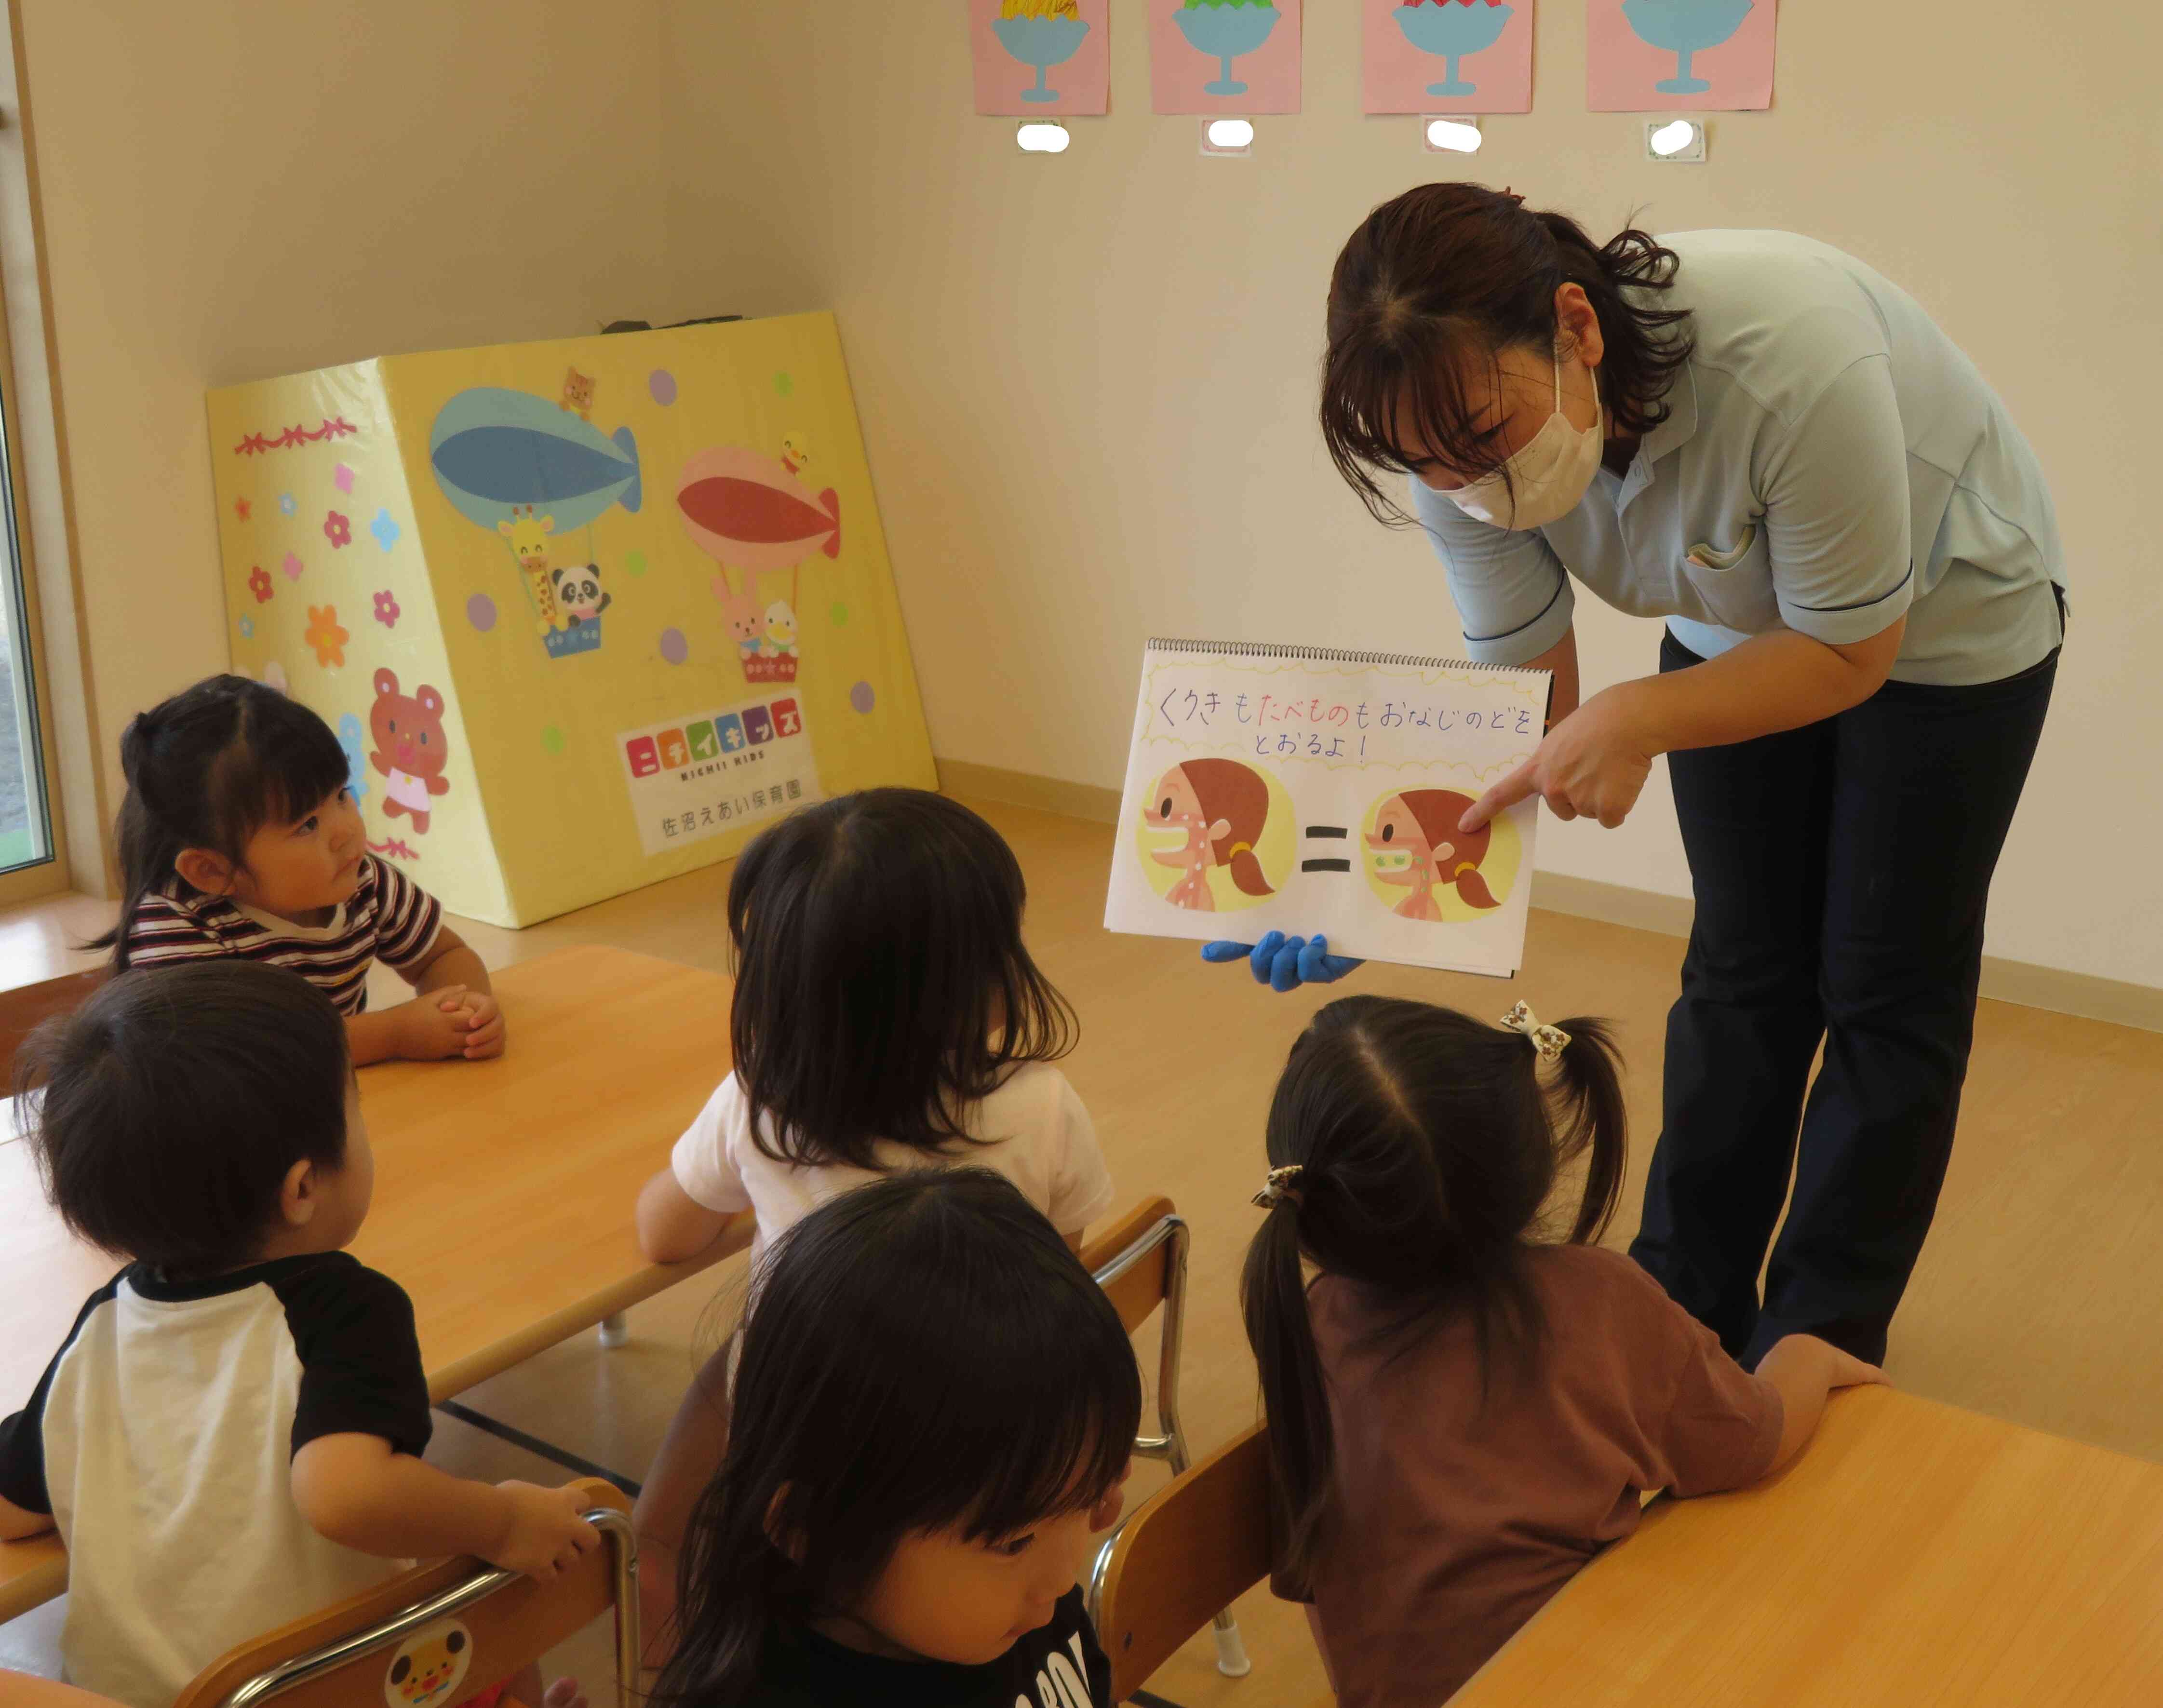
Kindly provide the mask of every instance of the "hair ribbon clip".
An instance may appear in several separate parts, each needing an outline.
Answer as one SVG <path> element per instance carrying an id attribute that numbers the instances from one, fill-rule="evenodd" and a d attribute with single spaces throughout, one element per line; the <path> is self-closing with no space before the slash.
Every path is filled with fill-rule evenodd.
<path id="1" fill-rule="evenodd" d="M 1300 1192 L 1295 1183 L 1305 1171 L 1300 1164 L 1272 1167 L 1269 1171 L 1265 1187 L 1253 1197 L 1251 1202 L 1259 1208 L 1273 1208 L 1279 1202 L 1289 1197 L 1296 1205 L 1301 1202 Z"/>
<path id="2" fill-rule="evenodd" d="M 1499 1024 L 1528 1038 L 1542 1062 L 1552 1062 L 1558 1059 L 1571 1040 L 1569 1034 L 1556 1027 L 1539 1022 L 1527 1002 L 1519 1001 Z"/>

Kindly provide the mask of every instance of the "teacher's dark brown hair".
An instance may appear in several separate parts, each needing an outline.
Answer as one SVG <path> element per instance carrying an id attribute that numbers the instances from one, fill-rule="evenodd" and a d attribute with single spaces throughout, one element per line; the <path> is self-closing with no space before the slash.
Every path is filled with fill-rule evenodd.
<path id="1" fill-rule="evenodd" d="M 1663 396 L 1691 353 L 1688 311 L 1658 306 L 1679 265 L 1675 254 L 1632 227 L 1599 246 L 1567 215 L 1528 210 L 1519 196 L 1452 181 L 1420 186 L 1374 209 L 1339 252 L 1329 289 L 1320 413 L 1322 432 L 1333 464 L 1379 520 L 1401 526 L 1412 520 L 1376 481 L 1376 472 L 1403 474 L 1429 453 L 1473 479 L 1501 465 L 1490 437 L 1474 426 L 1460 364 L 1468 353 L 1490 364 L 1505 349 L 1526 347 L 1546 355 L 1558 338 L 1555 295 L 1566 282 L 1581 286 L 1595 310 L 1606 348 L 1600 367 L 1602 398 L 1620 434 L 1641 434 L 1668 417 Z M 1402 426 L 1414 427 L 1426 450 L 1410 448 L 1398 437 Z"/>

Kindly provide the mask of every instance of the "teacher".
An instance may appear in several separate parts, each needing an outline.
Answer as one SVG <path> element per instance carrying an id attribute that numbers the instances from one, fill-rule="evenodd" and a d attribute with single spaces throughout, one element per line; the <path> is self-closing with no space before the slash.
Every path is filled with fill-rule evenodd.
<path id="1" fill-rule="evenodd" d="M 1857 259 L 1809 238 L 1774 232 L 1623 233 L 1599 246 L 1571 219 L 1474 185 L 1428 184 L 1375 209 L 1344 245 L 1330 284 L 1320 422 L 1333 461 L 1380 519 L 1422 525 L 1441 557 L 1473 659 L 1553 671 L 1552 720 L 1536 755 L 1471 809 L 1463 829 L 1536 794 L 1560 817 L 1623 822 L 1658 754 L 1668 762 L 1695 898 L 1695 919 L 1666 1037 L 1663 1119 L 1632 1255 L 1747 1365 L 1787 1333 L 1811 1332 L 1875 1364 L 1932 1217 L 1949 1158 L 1972 1035 L 1989 883 L 2044 725 L 2064 631 L 2063 564 L 2052 505 L 2037 458 L 1981 374 L 1910 296 Z M 1658 673 L 1581 698 L 1573 616 L 1578 583 L 1626 612 L 1665 619 Z M 1378 477 L 1410 475 L 1408 516 Z M 1757 1291 L 1793 1165 L 1793 1201 Z M 1306 946 L 1307 977 L 1335 971 Z"/>

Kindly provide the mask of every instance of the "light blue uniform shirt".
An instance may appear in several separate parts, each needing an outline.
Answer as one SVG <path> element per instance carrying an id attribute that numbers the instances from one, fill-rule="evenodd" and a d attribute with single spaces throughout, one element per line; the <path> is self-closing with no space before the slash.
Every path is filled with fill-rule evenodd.
<path id="1" fill-rule="evenodd" d="M 1516 532 L 1480 522 L 1414 479 L 1414 511 L 1437 545 L 1475 661 L 1523 664 L 1560 642 L 1573 621 L 1573 576 L 1621 610 L 1663 618 L 1682 644 L 1710 658 L 1755 635 L 1787 628 L 1832 645 L 1860 642 L 1908 617 L 1893 679 L 1935 685 L 1993 681 L 2037 664 L 2061 639 L 2051 584 L 2065 581 L 2055 511 L 2037 458 L 1979 371 L 1905 292 L 1854 259 L 1815 240 L 1778 232 L 1707 231 L 1662 238 L 1681 261 L 1662 306 L 1690 309 L 1696 350 L 1666 396 L 1670 418 L 1646 434 L 1625 476 L 1601 469 L 1578 507 L 1547 527 Z"/>

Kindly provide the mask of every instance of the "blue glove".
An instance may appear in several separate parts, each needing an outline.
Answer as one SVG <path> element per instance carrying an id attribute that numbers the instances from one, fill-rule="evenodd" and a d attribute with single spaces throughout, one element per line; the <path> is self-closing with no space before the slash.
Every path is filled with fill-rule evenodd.
<path id="1" fill-rule="evenodd" d="M 1364 963 L 1359 959 L 1328 955 L 1326 936 L 1287 937 L 1281 931 L 1271 931 L 1254 946 L 1222 940 L 1204 944 L 1200 953 L 1204 960 L 1214 963 L 1246 958 L 1254 978 L 1282 993 L 1305 983 L 1324 984 L 1335 982 Z"/>

